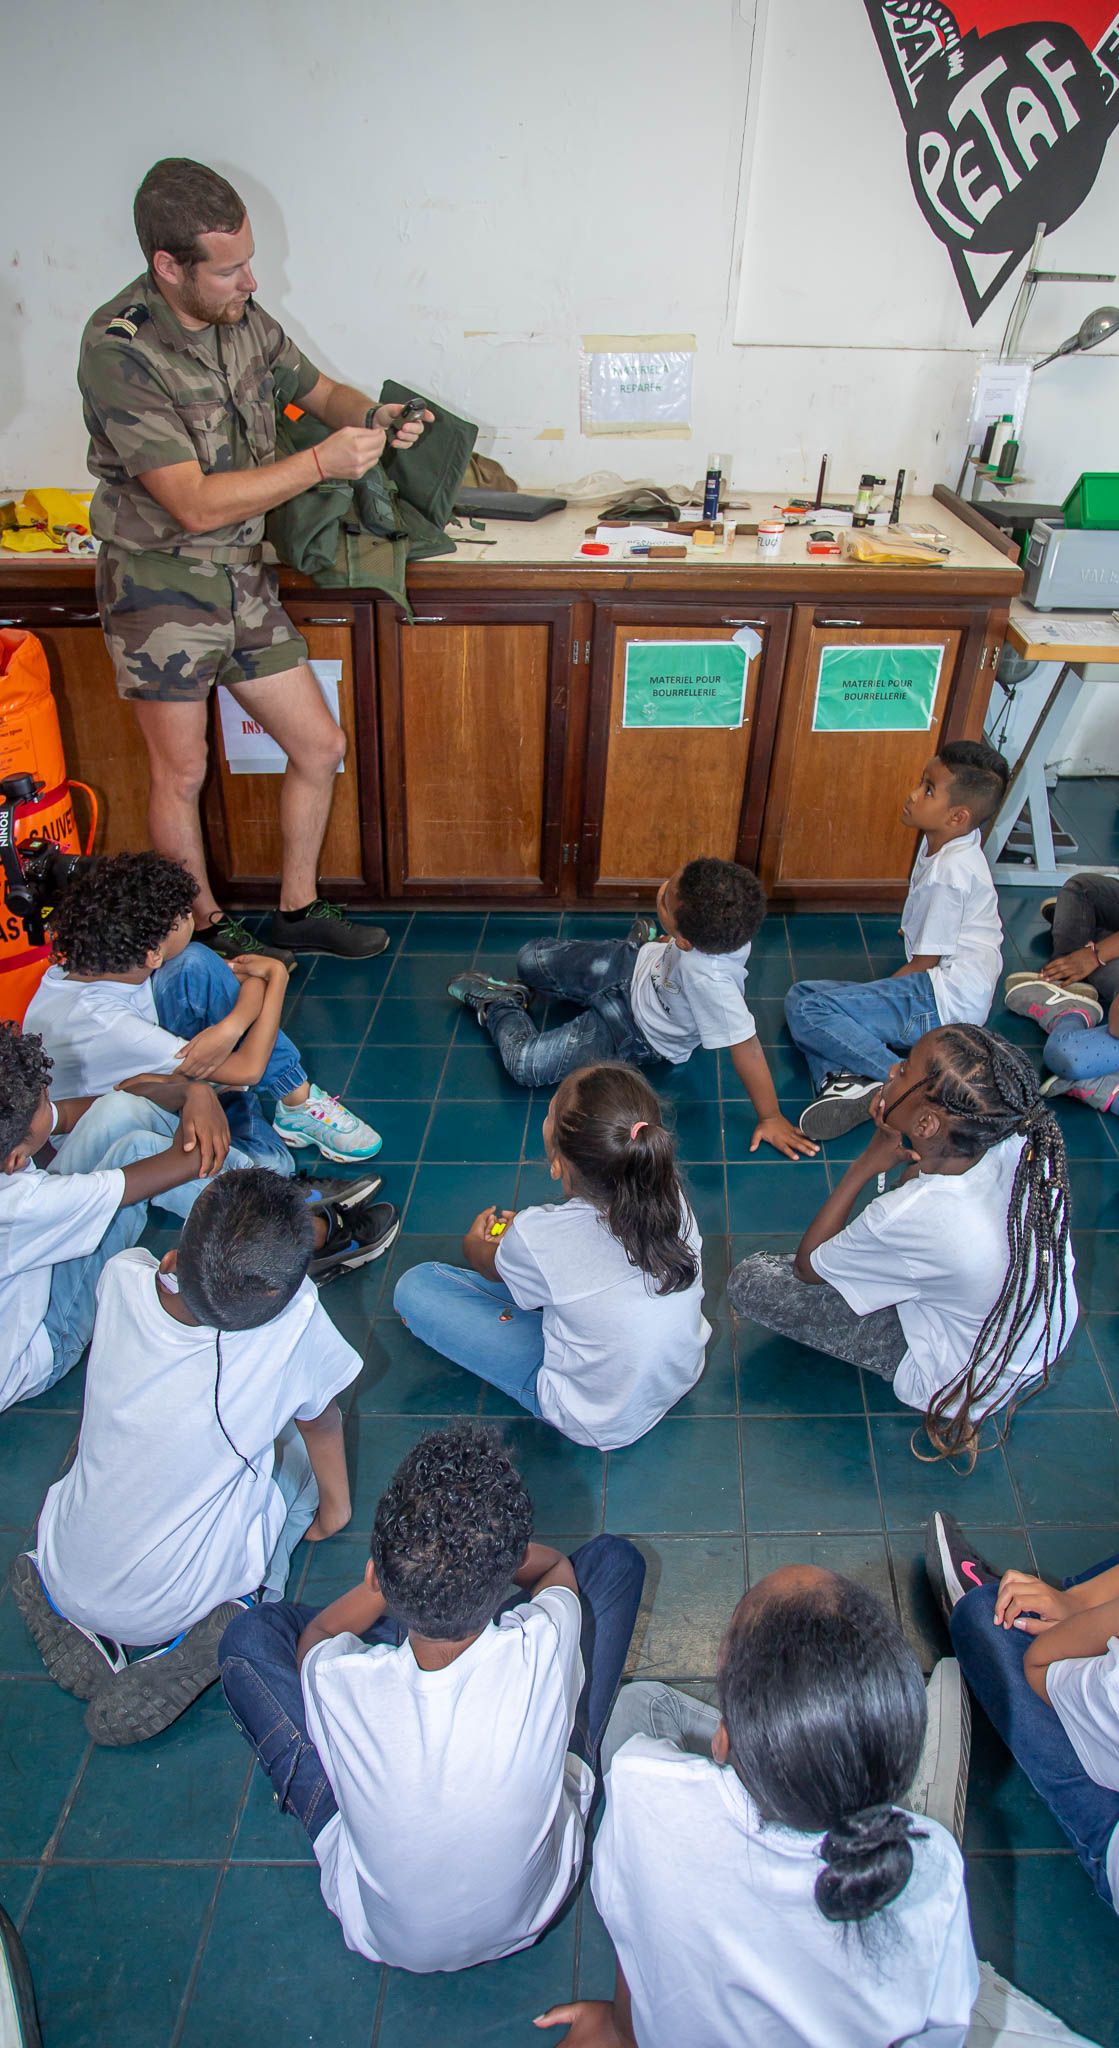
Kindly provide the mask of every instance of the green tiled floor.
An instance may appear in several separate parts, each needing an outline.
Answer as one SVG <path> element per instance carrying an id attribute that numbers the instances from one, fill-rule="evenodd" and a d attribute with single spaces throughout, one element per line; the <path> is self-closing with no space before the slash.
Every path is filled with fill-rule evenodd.
<path id="1" fill-rule="evenodd" d="M 633 1672 L 709 1686 L 721 1630 L 744 1583 L 787 1561 L 811 1559 L 861 1578 L 895 1606 L 926 1669 L 946 1647 L 921 1566 L 923 1518 L 946 1501 L 994 1559 L 1064 1575 L 1119 1548 L 1119 1290 L 1119 1121 L 1059 1104 L 1073 1157 L 1083 1324 L 1059 1381 L 966 1481 L 913 1460 L 910 1422 L 885 1386 L 753 1329 L 733 1335 L 723 1298 L 729 1263 L 756 1247 L 791 1248 L 859 1137 L 831 1147 L 825 1161 L 795 1165 L 747 1152 L 752 1118 L 726 1059 L 707 1054 L 654 1077 L 676 1109 L 681 1149 L 703 1225 L 712 1343 L 702 1383 L 643 1443 L 606 1457 L 572 1445 L 420 1346 L 391 1315 L 393 1277 L 417 1259 L 458 1256 L 458 1238 L 479 1206 L 544 1198 L 542 1099 L 513 1088 L 473 1021 L 442 998 L 446 976 L 463 961 L 508 962 L 521 935 L 558 925 L 556 917 L 417 912 L 389 915 L 393 950 L 375 963 L 301 965 L 293 982 L 289 1024 L 314 1076 L 370 1115 L 383 1131 L 386 1191 L 404 1210 L 404 1230 L 389 1260 L 330 1288 L 323 1301 L 366 1360 L 347 1418 L 356 1517 L 351 1531 L 295 1561 L 293 1590 L 325 1602 L 360 1574 L 374 1502 L 390 1470 L 432 1417 L 485 1413 L 506 1430 L 534 1497 L 541 1534 L 570 1544 L 604 1526 L 635 1536 L 649 1563 L 646 1600 L 631 1658 Z M 278 1815 L 215 1691 L 155 1742 L 130 1751 L 91 1750 L 78 1705 L 46 1680 L 6 1591 L 0 1597 L 0 1899 L 23 1929 L 38 1986 L 48 2048 L 217 2048 L 261 2038 L 272 2048 L 438 2048 L 530 2043 L 532 2015 L 574 1992 L 605 1993 L 611 1972 L 608 1946 L 586 1889 L 533 1951 L 456 1977 L 421 1979 L 372 1967 L 349 1953 L 318 1896 L 315 1865 L 298 1825 Z M 1106 2048 L 1119 2048 L 1119 1949 L 1115 1929 L 1054 1823 L 979 1716 L 965 1842 L 979 1951 Z M 865 976 L 897 962 L 896 921 L 885 916 L 772 917 L 758 942 L 749 992 L 789 1110 L 807 1100 L 807 1080 L 784 1032 L 780 999 L 794 969 Z M 68 1460 L 78 1424 L 80 1372 L 42 1401 L 0 1416 L 0 1572 L 26 1539 L 46 1487 Z M 1116 783 L 1064 784 L 1057 803 L 1077 823 L 1085 862 L 1117 858 Z M 1008 970 L 1046 957 L 1036 890 L 1004 891 Z M 999 1012 L 994 1021 L 1030 1045 L 1033 1027 Z M 595 915 L 599 929 L 624 929 L 626 921 Z"/>

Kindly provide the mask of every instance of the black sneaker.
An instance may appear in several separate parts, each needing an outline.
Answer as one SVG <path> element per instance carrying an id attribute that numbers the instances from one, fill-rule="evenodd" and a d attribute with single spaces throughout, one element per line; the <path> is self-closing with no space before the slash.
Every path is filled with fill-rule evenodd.
<path id="1" fill-rule="evenodd" d="M 945 1621 L 949 1621 L 954 1606 L 974 1587 L 998 1582 L 1003 1575 L 979 1555 L 953 1516 L 936 1510 L 928 1519 L 926 1526 L 925 1560 L 928 1577 Z"/>
<path id="2" fill-rule="evenodd" d="M 812 1139 L 825 1141 L 843 1135 L 871 1116 L 872 1103 L 882 1086 L 880 1081 L 843 1072 L 828 1078 L 823 1089 L 800 1115 L 799 1129 Z"/>
<path id="3" fill-rule="evenodd" d="M 242 920 L 229 913 L 223 913 L 219 919 L 207 927 L 195 928 L 194 941 L 209 947 L 227 960 L 244 954 L 269 957 L 279 960 L 290 972 L 295 966 L 295 954 L 282 946 L 265 944 Z"/>
<path id="4" fill-rule="evenodd" d="M 627 936 L 628 940 L 640 945 L 655 941 L 660 937 L 656 919 L 639 913 L 634 919 Z"/>
<path id="5" fill-rule="evenodd" d="M 486 1010 L 495 999 L 501 998 L 525 1009 L 529 1007 L 533 991 L 524 983 L 502 980 L 468 968 L 454 977 L 447 984 L 447 994 L 476 1013 L 479 1023 L 484 1025 Z"/>
<path id="6" fill-rule="evenodd" d="M 371 958 L 385 951 L 389 944 L 388 933 L 380 927 L 358 924 L 350 919 L 340 905 L 317 898 L 305 915 L 293 918 L 280 909 L 274 913 L 271 922 L 271 938 L 274 943 L 297 952 L 318 952 L 345 958 Z"/>
<path id="7" fill-rule="evenodd" d="M 117 1672 L 125 1668 L 124 1649 L 110 1638 L 99 1636 L 69 1621 L 53 1606 L 43 1586 L 33 1554 L 24 1551 L 18 1555 L 8 1576 L 14 1599 L 39 1650 L 49 1674 L 60 1687 L 80 1699 L 89 1700 Z"/>
<path id="8" fill-rule="evenodd" d="M 312 1280 L 321 1287 L 345 1272 L 358 1268 L 381 1257 L 395 1241 L 400 1229 L 400 1216 L 394 1205 L 387 1202 L 342 1207 L 332 1202 L 321 1205 L 331 1229 L 322 1248 L 312 1256 L 308 1270 Z"/>
<path id="9" fill-rule="evenodd" d="M 372 1201 L 384 1182 L 379 1174 L 358 1174 L 350 1178 L 319 1175 L 308 1169 L 301 1169 L 294 1177 L 297 1185 L 303 1189 L 307 1200 L 326 1204 L 330 1202 L 343 1209 Z"/>
<path id="10" fill-rule="evenodd" d="M 218 1677 L 218 1645 L 228 1623 L 245 1609 L 243 1601 L 224 1602 L 168 1646 L 138 1658 L 101 1686 L 86 1711 L 85 1726 L 90 1738 L 99 1746 L 121 1746 L 148 1739 L 172 1724 Z"/>

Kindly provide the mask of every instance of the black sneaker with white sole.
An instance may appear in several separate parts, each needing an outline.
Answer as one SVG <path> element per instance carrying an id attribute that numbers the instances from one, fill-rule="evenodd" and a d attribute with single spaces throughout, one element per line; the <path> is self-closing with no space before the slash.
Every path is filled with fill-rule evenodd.
<path id="1" fill-rule="evenodd" d="M 167 1647 L 142 1655 L 101 1685 L 86 1710 L 85 1725 L 90 1738 L 100 1746 L 122 1746 L 148 1739 L 173 1723 L 218 1677 L 218 1645 L 228 1623 L 245 1608 L 242 1600 L 223 1603 Z"/>
<path id="2" fill-rule="evenodd" d="M 293 916 L 278 909 L 272 916 L 269 935 L 273 946 L 288 949 L 293 953 L 318 952 L 351 959 L 376 957 L 389 947 L 389 934 L 382 928 L 350 919 L 340 905 L 318 897 L 305 912 Z"/>
<path id="3" fill-rule="evenodd" d="M 937 1510 L 928 1519 L 926 1526 L 925 1560 L 928 1577 L 944 1619 L 948 1622 L 954 1607 L 970 1591 L 979 1586 L 998 1582 L 1003 1575 L 984 1559 L 966 1537 L 957 1520 L 949 1514 Z"/>
<path id="4" fill-rule="evenodd" d="M 8 1576 L 13 1598 L 39 1650 L 49 1674 L 60 1687 L 80 1699 L 91 1700 L 102 1685 L 126 1666 L 122 1645 L 72 1623 L 55 1608 L 42 1583 L 33 1553 L 23 1552 L 18 1555 Z"/>
<path id="5" fill-rule="evenodd" d="M 484 1025 L 486 1012 L 492 1002 L 499 999 L 525 1009 L 529 1007 L 533 992 L 526 984 L 511 980 L 502 980 L 475 970 L 465 970 L 448 981 L 446 994 L 475 1012 L 480 1024 Z"/>
<path id="6" fill-rule="evenodd" d="M 841 1136 L 870 1118 L 873 1101 L 883 1085 L 880 1081 L 844 1072 L 828 1077 L 823 1089 L 801 1114 L 798 1125 L 802 1133 L 814 1140 L 823 1141 Z"/>
<path id="7" fill-rule="evenodd" d="M 356 1269 L 381 1257 L 391 1247 L 400 1230 L 400 1215 L 392 1203 L 359 1204 L 345 1207 L 331 1201 L 320 1206 L 331 1227 L 323 1247 L 313 1255 L 308 1269 L 311 1279 L 321 1287 L 346 1272 Z"/>
<path id="8" fill-rule="evenodd" d="M 195 928 L 194 941 L 205 945 L 227 960 L 243 955 L 274 958 L 280 961 L 290 972 L 295 967 L 295 954 L 284 946 L 265 944 L 243 920 L 226 911 L 207 927 Z"/>

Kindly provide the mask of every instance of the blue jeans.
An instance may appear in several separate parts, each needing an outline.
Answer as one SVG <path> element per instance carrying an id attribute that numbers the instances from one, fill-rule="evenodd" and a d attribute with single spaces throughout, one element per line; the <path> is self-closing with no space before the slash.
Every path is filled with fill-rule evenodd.
<path id="1" fill-rule="evenodd" d="M 1119 1824 L 1119 1793 L 1099 1786 L 1088 1777 L 1053 1707 L 1034 1692 L 1023 1671 L 1023 1658 L 1032 1638 L 1020 1631 L 995 1627 L 993 1619 L 998 1585 L 990 1584 L 970 1590 L 952 1611 L 950 1629 L 953 1647 L 968 1684 L 1006 1744 L 1071 1841 L 1096 1890 L 1108 1905 L 1113 1903 L 1105 1867 L 1111 1833 Z M 1064 1584 L 1081 1584 L 1119 1562 L 1114 1556 Z"/>
<path id="2" fill-rule="evenodd" d="M 271 1781 L 278 1806 L 298 1817 L 312 1842 L 338 1808 L 323 1765 L 309 1737 L 296 1653 L 299 1636 L 320 1609 L 280 1602 L 247 1610 L 229 1624 L 219 1646 L 219 1664 L 225 1697 L 236 1722 Z M 599 1534 L 571 1555 L 583 1613 L 581 1648 L 585 1674 L 568 1748 L 593 1767 L 623 1670 L 640 1603 L 646 1565 L 639 1551 L 625 1539 Z M 387 1615 L 362 1640 L 399 1645 L 406 1632 Z M 522 1604 L 529 1596 L 521 1590 L 506 1605 Z M 391 1746 L 391 1729 L 381 1739 Z"/>
<path id="3" fill-rule="evenodd" d="M 923 1036 L 940 1025 L 932 979 L 926 971 L 912 975 L 861 983 L 821 980 L 796 983 L 787 992 L 784 1007 L 789 1031 L 808 1064 L 814 1088 L 819 1092 L 828 1077 L 844 1071 L 869 1079 L 886 1080 L 899 1050 L 909 1049 Z"/>
<path id="4" fill-rule="evenodd" d="M 544 938 L 527 943 L 517 954 L 517 976 L 532 988 L 582 1006 L 581 1015 L 542 1032 L 519 1004 L 498 997 L 486 1007 L 485 1024 L 511 1077 L 524 1087 L 551 1086 L 580 1067 L 609 1058 L 640 1064 L 657 1057 L 636 1026 L 628 996 L 638 949 L 637 941 L 578 940 L 570 941 Z"/>
<path id="5" fill-rule="evenodd" d="M 1042 1055 L 1044 1066 L 1067 1081 L 1084 1081 L 1119 1073 L 1119 1038 L 1112 1035 L 1106 1022 L 1087 1028 L 1073 1016 L 1057 1020 L 1047 1036 Z M 1119 1095 L 1112 1110 L 1119 1115 Z"/>
<path id="6" fill-rule="evenodd" d="M 96 1099 L 69 1135 L 58 1141 L 49 1171 L 68 1175 L 122 1167 L 168 1150 L 177 1128 L 179 1117 L 138 1096 L 116 1091 Z M 198 1178 L 150 1198 L 158 1206 L 184 1219 L 210 1181 Z M 245 1151 L 231 1145 L 223 1170 L 236 1170 L 256 1163 Z M 140 1204 L 137 1237 L 142 1229 L 145 1205 Z"/>
<path id="7" fill-rule="evenodd" d="M 488 1279 L 469 1269 L 430 1263 L 409 1268 L 397 1281 L 392 1304 L 410 1331 L 425 1344 L 508 1395 L 536 1417 L 541 1413 L 534 1388 L 544 1353 L 541 1311 L 518 1308 L 503 1282 Z"/>
<path id="8" fill-rule="evenodd" d="M 208 947 L 191 942 L 178 957 L 157 969 L 151 980 L 160 1025 L 178 1037 L 187 1040 L 209 1026 L 224 1021 L 238 1000 L 240 985 L 226 961 Z M 276 1135 L 262 1110 L 255 1089 L 220 1092 L 235 1144 L 249 1155 L 251 1161 L 290 1178 L 295 1169 L 290 1150 Z M 280 1030 L 259 1084 L 260 1090 L 280 1101 L 308 1079 L 295 1044 Z"/>

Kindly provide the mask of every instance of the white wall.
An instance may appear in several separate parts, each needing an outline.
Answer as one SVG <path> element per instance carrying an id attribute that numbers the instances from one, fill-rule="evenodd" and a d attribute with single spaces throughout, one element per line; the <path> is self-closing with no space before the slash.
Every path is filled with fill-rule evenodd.
<path id="1" fill-rule="evenodd" d="M 826 447 L 837 488 L 871 465 L 887 476 L 906 462 L 924 491 L 957 470 L 976 354 L 948 265 L 908 190 L 903 136 L 861 0 L 770 0 L 752 177 L 742 177 L 755 0 L 656 0 L 612 6 L 589 0 L 276 0 L 59 0 L 9 15 L 4 41 L 6 159 L 11 167 L 0 239 L 0 479 L 78 482 L 84 475 L 84 439 L 72 373 L 84 318 L 141 267 L 129 220 L 133 187 L 155 156 L 184 152 L 214 163 L 245 193 L 256 233 L 261 297 L 327 372 L 372 385 L 388 370 L 481 422 L 483 439 L 521 482 L 571 479 L 600 466 L 690 482 L 713 446 L 733 448 L 735 478 L 793 488 L 811 479 Z M 578 338 L 588 332 L 692 331 L 698 337 L 692 441 L 583 438 L 578 417 Z M 1119 467 L 1119 355 L 1055 363 L 1036 384 L 1024 450 L 1036 493 L 1062 495 L 1082 467 Z M 1119 268 L 1119 141 L 1082 212 L 1045 246 L 1052 267 Z M 1078 287 L 1037 302 L 1026 337 L 1037 348 L 1060 339 L 1109 288 Z M 917 270 L 865 230 L 883 183 L 913 216 Z M 928 330 L 925 346 L 877 346 L 883 278 L 920 309 L 905 332 Z M 813 344 L 791 347 L 782 293 L 817 275 Z M 743 238 L 743 298 L 766 342 L 734 343 Z M 1013 282 L 980 330 L 1001 332 Z M 866 345 L 850 346 L 866 306 Z"/>

